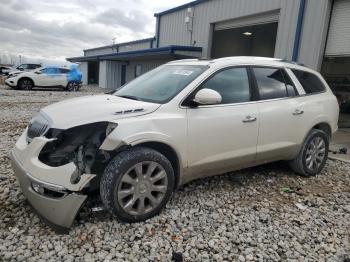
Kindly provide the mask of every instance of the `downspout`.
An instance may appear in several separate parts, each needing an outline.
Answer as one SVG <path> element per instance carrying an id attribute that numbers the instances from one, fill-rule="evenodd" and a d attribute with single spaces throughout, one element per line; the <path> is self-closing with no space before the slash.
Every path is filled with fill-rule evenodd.
<path id="1" fill-rule="evenodd" d="M 292 59 L 293 62 L 297 62 L 299 54 L 300 45 L 301 39 L 302 29 L 304 17 L 305 12 L 306 0 L 300 0 L 299 12 L 298 17 L 297 23 L 296 32 L 293 50 Z"/>
<path id="2" fill-rule="evenodd" d="M 156 36 L 156 47 L 159 48 L 159 44 L 160 30 L 161 16 L 159 15 L 157 15 L 157 27 L 156 31 L 157 29 Z"/>

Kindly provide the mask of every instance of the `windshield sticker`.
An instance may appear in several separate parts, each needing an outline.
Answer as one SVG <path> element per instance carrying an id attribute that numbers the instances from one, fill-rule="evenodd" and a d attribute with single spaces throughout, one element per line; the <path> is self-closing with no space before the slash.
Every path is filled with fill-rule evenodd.
<path id="1" fill-rule="evenodd" d="M 194 71 L 184 70 L 183 70 L 177 70 L 172 73 L 176 75 L 190 76 Z"/>

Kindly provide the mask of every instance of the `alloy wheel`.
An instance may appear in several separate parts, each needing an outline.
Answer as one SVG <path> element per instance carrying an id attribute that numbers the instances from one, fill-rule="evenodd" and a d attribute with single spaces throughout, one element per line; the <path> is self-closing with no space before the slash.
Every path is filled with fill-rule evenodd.
<path id="1" fill-rule="evenodd" d="M 326 144 L 323 138 L 319 137 L 314 137 L 310 142 L 307 148 L 305 158 L 306 167 L 313 171 L 317 171 L 322 164 L 326 155 Z"/>
<path id="2" fill-rule="evenodd" d="M 158 163 L 150 161 L 145 161 L 137 164 L 130 168 L 122 177 L 117 190 L 117 195 L 118 203 L 125 212 L 131 215 L 143 215 L 152 211 L 161 203 L 167 191 L 168 183 L 167 175 L 165 169 Z"/>

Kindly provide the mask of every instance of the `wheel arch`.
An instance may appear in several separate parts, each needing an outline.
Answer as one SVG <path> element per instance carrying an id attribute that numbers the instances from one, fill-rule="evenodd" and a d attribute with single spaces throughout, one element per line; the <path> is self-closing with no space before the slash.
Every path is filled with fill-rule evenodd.
<path id="1" fill-rule="evenodd" d="M 19 85 L 20 81 L 25 80 L 23 79 L 27 79 L 31 81 L 33 85 L 34 88 L 35 84 L 35 83 L 33 79 L 27 76 L 22 76 L 24 77 L 19 78 L 17 82 L 17 87 Z"/>
<path id="2" fill-rule="evenodd" d="M 132 147 L 145 147 L 150 148 L 164 155 L 170 162 L 173 168 L 175 176 L 175 187 L 179 186 L 180 181 L 181 171 L 181 163 L 178 155 L 174 148 L 167 144 L 163 142 L 155 141 L 146 141 L 148 142 L 143 142 L 135 145 Z"/>
<path id="3" fill-rule="evenodd" d="M 319 123 L 313 126 L 312 129 L 317 129 L 322 131 L 326 133 L 329 137 L 330 139 L 332 136 L 332 130 L 330 124 L 329 124 L 325 122 L 320 122 L 322 123 Z"/>

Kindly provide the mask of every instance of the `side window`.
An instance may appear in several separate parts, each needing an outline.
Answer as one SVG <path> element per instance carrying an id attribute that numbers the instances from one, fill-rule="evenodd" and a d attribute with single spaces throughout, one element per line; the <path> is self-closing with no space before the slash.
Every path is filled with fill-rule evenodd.
<path id="1" fill-rule="evenodd" d="M 66 74 L 71 70 L 64 68 L 59 68 L 59 72 L 62 74 Z"/>
<path id="2" fill-rule="evenodd" d="M 57 68 L 53 68 L 49 67 L 50 68 L 45 68 L 41 70 L 42 73 L 50 75 L 57 74 L 59 73 Z"/>
<path id="3" fill-rule="evenodd" d="M 292 70 L 294 74 L 295 75 L 305 91 L 306 94 L 310 94 L 322 92 L 326 89 L 324 85 L 318 76 L 314 74 L 307 72 L 299 70 Z"/>
<path id="4" fill-rule="evenodd" d="M 260 100 L 264 100 L 281 98 L 288 97 L 287 90 L 283 74 L 281 69 L 271 68 L 253 68 L 255 77 L 256 79 L 260 97 Z"/>
<path id="5" fill-rule="evenodd" d="M 222 100 L 221 104 L 225 104 L 246 102 L 250 101 L 250 93 L 248 73 L 246 68 L 231 68 L 220 72 L 216 74 L 207 81 L 204 84 L 201 88 L 202 89 L 206 88 L 214 90 L 218 92 L 222 96 Z"/>

